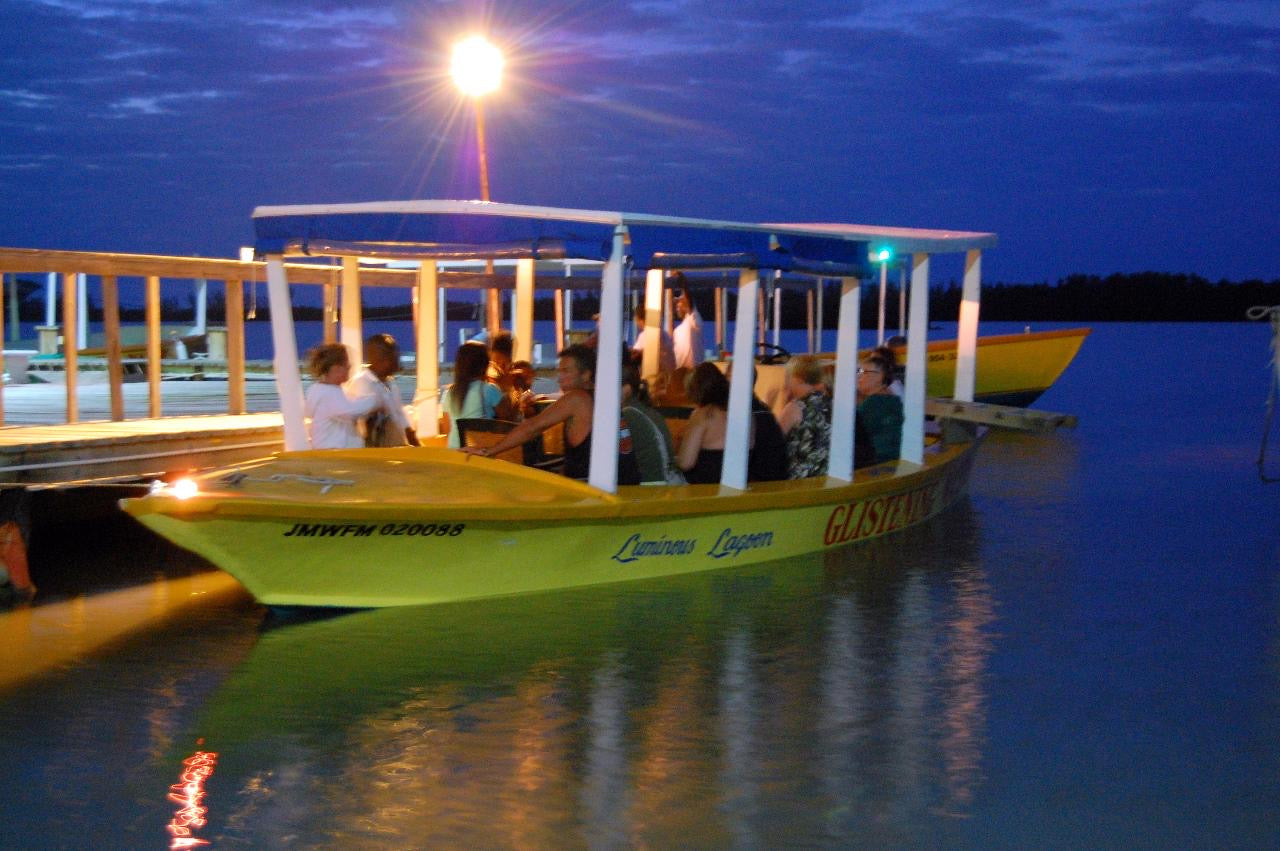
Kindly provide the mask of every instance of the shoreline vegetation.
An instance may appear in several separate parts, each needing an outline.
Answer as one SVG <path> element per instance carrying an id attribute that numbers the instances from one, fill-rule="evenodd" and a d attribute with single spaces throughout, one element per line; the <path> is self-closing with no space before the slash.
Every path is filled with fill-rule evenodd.
<path id="1" fill-rule="evenodd" d="M 1245 322 L 1248 307 L 1280 305 L 1280 280 L 1211 281 L 1196 275 L 1150 272 L 1103 275 L 1074 274 L 1053 283 L 983 283 L 982 318 L 989 321 L 1138 322 Z M 930 321 L 941 321 L 957 316 L 961 293 L 961 285 L 955 280 L 930 287 Z M 32 279 L 18 278 L 18 314 L 22 322 L 39 322 L 44 320 L 43 284 Z M 166 321 L 192 321 L 195 313 L 193 297 L 165 297 L 162 311 Z M 806 300 L 795 295 L 782 301 L 782 327 L 794 328 L 806 326 Z M 367 319 L 406 320 L 412 317 L 408 303 L 364 306 L 363 314 Z M 862 328 L 876 327 L 878 287 L 873 279 L 862 286 Z M 470 320 L 478 317 L 478 303 L 473 300 L 448 300 L 447 315 L 450 320 Z M 588 321 L 599 309 L 594 294 L 577 294 L 573 302 L 574 321 Z M 839 284 L 832 281 L 825 289 L 824 328 L 835 328 Z M 223 296 L 216 285 L 210 288 L 207 314 L 211 322 L 224 317 Z M 319 304 L 294 304 L 295 319 L 319 320 L 324 318 Z M 539 296 L 535 302 L 535 319 L 554 320 L 554 307 L 550 296 Z M 704 318 L 713 314 L 712 291 L 694 290 L 694 298 Z M 143 307 L 120 305 L 120 319 L 125 322 L 145 321 Z M 887 310 L 897 313 L 898 286 L 890 281 L 886 297 Z M 90 293 L 89 321 L 101 321 L 101 305 Z M 269 320 L 269 306 L 264 303 L 258 305 L 256 320 Z M 733 294 L 725 308 L 733 310 Z"/>

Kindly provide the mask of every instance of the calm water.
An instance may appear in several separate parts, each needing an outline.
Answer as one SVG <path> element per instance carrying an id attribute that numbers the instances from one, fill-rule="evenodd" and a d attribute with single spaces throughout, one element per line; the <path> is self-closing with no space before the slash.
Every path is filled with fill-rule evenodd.
<path id="1" fill-rule="evenodd" d="M 1040 407 L 1079 414 L 1079 429 L 1050 437 L 995 436 L 982 451 L 968 502 L 930 525 L 870 546 L 734 572 L 485 603 L 359 613 L 310 621 L 272 618 L 223 577 L 115 522 L 49 540 L 36 579 L 65 570 L 103 590 L 68 598 L 65 581 L 43 580 L 47 602 L 0 619 L 0 847 L 168 847 L 166 828 L 182 805 L 166 798 L 190 759 L 187 778 L 209 813 L 196 836 L 217 848 L 300 847 L 1276 847 L 1280 824 L 1280 485 L 1260 484 L 1255 466 L 1268 383 L 1269 329 L 1261 325 L 1101 325 Z M 1280 476 L 1278 434 L 1270 470 Z"/>

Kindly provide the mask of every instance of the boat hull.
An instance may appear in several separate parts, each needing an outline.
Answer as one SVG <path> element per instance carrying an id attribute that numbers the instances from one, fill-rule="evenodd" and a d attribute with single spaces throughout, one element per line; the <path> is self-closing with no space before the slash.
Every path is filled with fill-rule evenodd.
<path id="1" fill-rule="evenodd" d="M 978 337 L 976 354 L 975 401 L 1019 407 L 1029 406 L 1050 388 L 1075 357 L 1090 329 L 1077 328 L 1061 330 Z M 928 344 L 926 395 L 931 398 L 950 398 L 954 392 L 957 346 L 955 339 Z M 904 348 L 897 351 L 900 358 L 906 356 Z"/>
<path id="2" fill-rule="evenodd" d="M 710 486 L 620 488 L 618 495 L 587 496 L 587 486 L 501 461 L 471 459 L 471 476 L 482 470 L 505 479 L 514 499 L 505 506 L 430 499 L 418 502 L 388 494 L 376 502 L 352 495 L 337 500 L 308 502 L 247 494 L 205 494 L 184 502 L 163 494 L 123 501 L 124 508 L 152 530 L 232 573 L 261 603 L 283 606 L 375 607 L 437 603 L 634 580 L 734 567 L 825 550 L 879 537 L 928 520 L 956 501 L 966 490 L 976 443 L 931 450 L 922 466 L 898 462 L 859 472 L 853 484 L 824 479 L 760 484 L 742 492 Z M 346 476 L 345 481 L 367 479 L 374 490 L 387 473 L 380 466 L 417 467 L 446 484 L 460 454 L 443 450 L 405 449 L 341 453 L 294 453 L 255 471 L 257 480 L 270 480 L 270 469 L 295 469 L 288 465 L 307 462 L 310 481 Z M 543 505 L 522 497 L 543 488 L 551 494 L 564 483 L 581 489 L 566 506 Z M 205 486 L 235 476 L 224 471 L 205 478 Z M 318 468 L 325 455 L 333 459 L 327 473 Z"/>

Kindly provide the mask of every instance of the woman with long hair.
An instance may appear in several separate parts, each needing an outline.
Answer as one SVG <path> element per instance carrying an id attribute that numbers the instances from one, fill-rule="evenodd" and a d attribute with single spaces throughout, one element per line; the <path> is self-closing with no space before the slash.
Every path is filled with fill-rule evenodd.
<path id="1" fill-rule="evenodd" d="M 688 483 L 720 483 L 727 424 L 727 406 L 729 394 L 729 383 L 716 365 L 710 362 L 702 362 L 691 372 L 687 381 L 687 394 L 696 406 L 685 429 L 677 455 L 677 464 L 684 472 Z"/>
<path id="2" fill-rule="evenodd" d="M 469 342 L 458 347 L 455 355 L 454 372 L 454 381 L 444 393 L 444 410 L 449 419 L 448 446 L 457 449 L 462 445 L 456 424 L 458 419 L 481 418 L 494 418 L 497 403 L 503 398 L 500 389 L 486 380 L 486 374 L 489 364 L 489 353 L 483 343 Z"/>

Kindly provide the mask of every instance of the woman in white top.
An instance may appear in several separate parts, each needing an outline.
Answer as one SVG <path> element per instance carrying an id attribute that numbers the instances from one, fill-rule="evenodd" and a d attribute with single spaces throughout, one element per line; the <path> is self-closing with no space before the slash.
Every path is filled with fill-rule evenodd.
<path id="1" fill-rule="evenodd" d="M 497 404 L 503 399 L 502 390 L 485 379 L 489 364 L 489 352 L 482 343 L 468 342 L 459 347 L 455 355 L 454 372 L 454 382 L 444 393 L 444 409 L 449 419 L 448 446 L 455 449 L 461 447 L 461 440 L 456 424 L 458 419 L 479 418 L 494 418 Z"/>
<path id="2" fill-rule="evenodd" d="M 342 386 L 347 380 L 350 370 L 349 357 L 345 346 L 339 343 L 321 344 L 310 351 L 309 368 L 317 380 L 308 388 L 305 399 L 305 414 L 310 419 L 309 436 L 312 449 L 333 449 L 364 448 L 364 441 L 356 428 L 357 421 L 383 406 L 382 400 L 374 394 L 353 400 L 346 395 Z"/>

